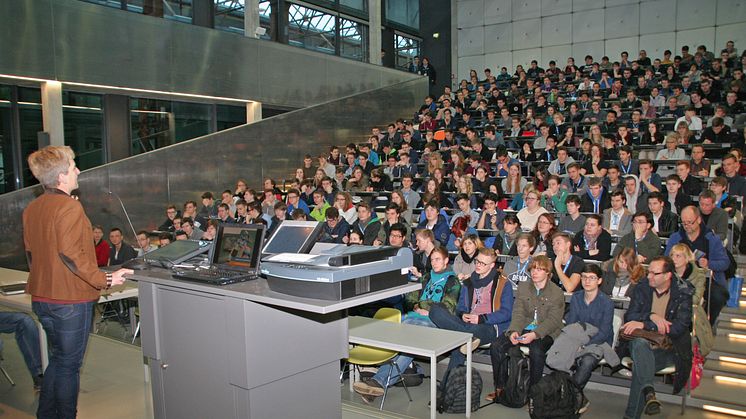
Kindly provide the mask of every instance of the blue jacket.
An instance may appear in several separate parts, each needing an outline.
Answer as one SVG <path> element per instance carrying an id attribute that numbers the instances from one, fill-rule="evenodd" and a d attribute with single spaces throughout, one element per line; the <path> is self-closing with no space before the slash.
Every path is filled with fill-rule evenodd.
<path id="1" fill-rule="evenodd" d="M 665 251 L 665 255 L 670 255 L 671 248 L 676 244 L 683 243 L 687 245 L 693 250 L 699 248 L 705 253 L 705 257 L 708 261 L 708 268 L 713 271 L 713 280 L 727 289 L 727 278 L 725 278 L 725 272 L 730 265 L 730 260 L 721 240 L 714 232 L 703 224 L 700 227 L 701 235 L 704 231 L 707 249 L 702 249 L 691 242 L 688 238 L 684 230 L 682 229 L 672 234 L 668 240 Z M 701 237 L 694 241 L 698 242 L 702 239 Z"/>
<path id="2" fill-rule="evenodd" d="M 491 294 L 492 296 L 492 313 L 481 315 L 479 319 L 479 324 L 484 323 L 498 326 L 498 333 L 503 333 L 508 330 L 511 320 L 514 300 L 512 287 L 505 277 L 497 276 L 497 272 L 494 268 L 487 277 L 482 279 L 476 272 L 472 273 L 471 277 L 463 282 L 457 307 L 456 308 L 456 313 L 460 320 L 462 314 L 467 314 L 471 312 L 472 300 L 474 289 L 483 287 L 492 282 Z M 502 290 L 499 297 L 499 308 L 496 299 L 496 292 L 499 284 Z"/>
<path id="3" fill-rule="evenodd" d="M 436 240 L 440 243 L 441 246 L 445 246 L 449 242 L 449 237 L 451 233 L 448 221 L 442 214 L 438 214 L 438 219 L 432 230 Z M 418 229 L 426 229 L 427 224 L 427 220 L 425 219 L 418 224 Z"/>
<path id="4" fill-rule="evenodd" d="M 301 209 L 306 215 L 310 215 L 310 210 L 307 204 L 301 199 L 299 199 L 297 209 Z M 292 216 L 292 212 L 296 209 L 296 207 L 291 204 L 287 204 L 287 208 L 288 219 L 292 219 L 291 214 Z"/>
<path id="5" fill-rule="evenodd" d="M 599 290 L 595 299 L 588 306 L 585 302 L 584 297 L 585 291 L 581 290 L 574 293 L 571 299 L 568 313 L 565 318 L 565 322 L 567 325 L 579 322 L 587 323 L 597 327 L 599 332 L 590 339 L 589 344 L 600 344 L 607 343 L 612 346 L 614 337 L 613 328 L 614 304 L 608 296 Z"/>

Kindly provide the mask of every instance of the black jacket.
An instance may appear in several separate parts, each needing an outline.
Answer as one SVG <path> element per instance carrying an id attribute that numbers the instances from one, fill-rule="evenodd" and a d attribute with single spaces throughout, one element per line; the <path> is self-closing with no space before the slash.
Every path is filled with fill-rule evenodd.
<path id="1" fill-rule="evenodd" d="M 658 231 L 657 235 L 660 237 L 669 237 L 671 234 L 679 229 L 679 217 L 668 209 L 664 208 L 660 217 L 658 221 Z"/>
<path id="2" fill-rule="evenodd" d="M 374 240 L 378 237 L 378 234 L 381 227 L 381 223 L 377 220 L 372 219 L 363 227 L 358 219 L 353 225 L 351 231 L 356 231 L 362 233 L 363 239 L 363 244 L 369 246 L 373 245 Z"/>
<path id="3" fill-rule="evenodd" d="M 688 206 L 693 204 L 688 194 L 681 188 L 677 194 L 675 200 L 676 213 L 681 214 L 682 209 Z M 670 203 L 668 199 L 668 193 L 666 192 L 664 193 L 665 199 L 665 207 L 667 210 L 671 210 Z"/>
<path id="4" fill-rule="evenodd" d="M 584 238 L 584 235 L 582 231 L 575 235 L 572 242 L 572 254 L 579 256 L 583 259 L 595 260 L 600 261 L 605 261 L 611 259 L 611 246 L 612 242 L 610 233 L 603 229 L 597 240 L 597 248 L 600 252 L 595 255 L 590 255 L 587 248 Z"/>
<path id="5" fill-rule="evenodd" d="M 674 379 L 673 386 L 674 394 L 678 393 L 684 386 L 690 375 L 692 360 L 691 333 L 692 323 L 692 296 L 694 292 L 693 286 L 688 282 L 679 280 L 674 273 L 670 290 L 671 294 L 666 310 L 665 319 L 671 323 L 669 334 L 673 342 L 673 350 L 676 356 L 674 361 L 677 373 Z M 639 321 L 644 324 L 644 330 L 657 331 L 657 326 L 650 319 L 654 290 L 650 286 L 647 279 L 642 279 L 633 289 L 630 301 L 630 305 L 624 317 L 624 322 Z M 627 341 L 620 340 L 618 351 L 620 357 L 629 356 L 629 349 Z"/>
<path id="6" fill-rule="evenodd" d="M 594 213 L 594 207 L 593 202 L 590 196 L 590 192 L 587 192 L 581 196 L 581 203 L 580 212 Z M 601 195 L 599 205 L 599 211 L 595 213 L 602 215 L 604 210 L 610 208 L 610 197 L 608 192 L 604 188 Z"/>

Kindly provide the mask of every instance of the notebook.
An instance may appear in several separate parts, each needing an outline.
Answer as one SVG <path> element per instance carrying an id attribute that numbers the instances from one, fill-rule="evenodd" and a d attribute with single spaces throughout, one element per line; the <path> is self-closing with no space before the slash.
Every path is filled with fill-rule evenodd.
<path id="1" fill-rule="evenodd" d="M 214 242 L 209 254 L 210 265 L 206 267 L 186 268 L 176 268 L 173 275 L 175 278 L 203 282 L 216 285 L 223 285 L 258 278 L 261 252 L 265 231 L 265 226 L 261 224 L 219 224 Z"/>

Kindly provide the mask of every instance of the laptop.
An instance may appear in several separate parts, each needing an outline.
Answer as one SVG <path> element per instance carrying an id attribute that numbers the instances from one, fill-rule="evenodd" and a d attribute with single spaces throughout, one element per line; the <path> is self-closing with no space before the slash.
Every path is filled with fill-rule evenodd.
<path id="1" fill-rule="evenodd" d="M 218 227 L 214 243 L 209 254 L 210 265 L 206 267 L 182 268 L 174 268 L 173 278 L 206 283 L 214 285 L 223 285 L 255 279 L 258 277 L 261 252 L 265 231 L 265 226 L 261 224 L 221 224 Z"/>

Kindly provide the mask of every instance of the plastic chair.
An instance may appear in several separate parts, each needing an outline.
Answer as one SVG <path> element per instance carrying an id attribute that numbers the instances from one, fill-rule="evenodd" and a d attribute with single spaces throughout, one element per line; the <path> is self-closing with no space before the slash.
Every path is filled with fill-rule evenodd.
<path id="1" fill-rule="evenodd" d="M 353 347 L 349 351 L 349 355 L 342 369 L 342 376 L 348 363 L 353 367 L 366 366 L 372 366 L 390 364 L 396 369 L 400 377 L 402 372 L 393 360 L 398 354 L 398 352 L 371 347 L 363 345 Z M 374 319 L 397 323 L 401 323 L 401 311 L 391 308 L 381 308 L 374 315 Z M 390 387 L 391 369 L 389 371 L 384 388 L 384 392 L 379 410 L 382 410 L 384 405 L 388 389 Z M 411 403 L 412 399 L 407 387 L 402 379 L 402 384 Z"/>

